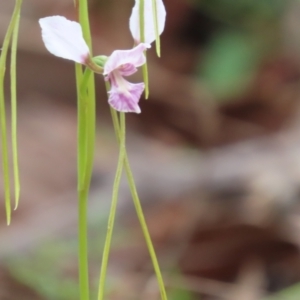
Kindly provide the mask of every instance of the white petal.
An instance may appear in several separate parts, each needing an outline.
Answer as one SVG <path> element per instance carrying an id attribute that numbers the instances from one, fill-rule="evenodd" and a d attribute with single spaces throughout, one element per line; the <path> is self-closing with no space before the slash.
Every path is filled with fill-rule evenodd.
<path id="1" fill-rule="evenodd" d="M 68 20 L 64 17 L 60 16 L 52 16 L 39 19 L 39 23 L 42 29 L 42 38 L 47 49 L 51 53 L 56 56 L 71 60 L 79 63 L 84 64 L 89 55 L 89 49 L 83 37 L 82 30 L 80 24 L 76 22 Z"/>
<path id="2" fill-rule="evenodd" d="M 153 10 L 152 0 L 144 0 L 144 10 L 145 8 L 144 25 L 145 39 L 145 43 L 151 43 L 156 39 L 155 30 L 155 26 Z M 132 10 L 132 13 L 130 19 L 130 30 L 135 41 L 140 43 L 140 17 L 139 10 L 140 0 L 135 0 L 135 4 Z M 156 2 L 157 13 L 158 27 L 158 33 L 159 35 L 163 32 L 165 24 L 166 15 L 166 11 L 162 0 L 155 0 Z"/>

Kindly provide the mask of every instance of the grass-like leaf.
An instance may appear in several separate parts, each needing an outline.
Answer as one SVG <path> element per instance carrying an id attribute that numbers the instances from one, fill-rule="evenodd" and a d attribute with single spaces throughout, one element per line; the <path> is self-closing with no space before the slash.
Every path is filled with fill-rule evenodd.
<path id="1" fill-rule="evenodd" d="M 15 209 L 17 209 L 19 203 L 20 191 L 19 165 L 18 160 L 17 132 L 17 82 L 16 77 L 17 77 L 16 73 L 17 53 L 17 48 L 19 28 L 20 18 L 20 10 L 17 16 L 16 21 L 13 32 L 11 47 L 11 60 L 10 71 L 11 103 L 11 122 L 12 146 L 13 164 L 14 180 L 15 202 Z"/>
<path id="2" fill-rule="evenodd" d="M 15 30 L 19 30 L 16 27 L 19 21 L 22 0 L 17 0 L 14 9 L 11 20 L 8 27 L 4 40 L 2 47 L 2 50 L 0 58 L 0 107 L 1 129 L 2 155 L 2 161 L 4 182 L 5 204 L 7 223 L 9 226 L 11 219 L 11 203 L 10 188 L 9 165 L 8 147 L 7 138 L 7 129 L 6 116 L 5 103 L 4 82 L 6 67 L 6 63 L 7 55 L 10 43 Z M 16 46 L 16 33 L 15 35 L 15 48 Z M 16 75 L 13 71 L 12 77 Z M 16 195 L 18 198 L 18 189 Z M 16 147 L 15 143 L 12 147 Z M 13 92 L 15 94 L 15 88 Z M 14 81 L 12 84 L 14 85 Z M 12 89 L 14 88 L 12 85 Z M 16 162 L 14 159 L 14 163 Z M 16 139 L 16 133 L 15 136 Z"/>

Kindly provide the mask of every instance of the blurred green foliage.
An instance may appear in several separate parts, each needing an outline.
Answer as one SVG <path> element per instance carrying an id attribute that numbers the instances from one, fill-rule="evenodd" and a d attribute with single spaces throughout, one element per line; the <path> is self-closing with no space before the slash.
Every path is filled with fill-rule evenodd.
<path id="1" fill-rule="evenodd" d="M 175 289 L 171 291 L 168 298 L 170 300 L 191 300 L 195 299 L 190 291 L 181 289 Z M 198 297 L 197 299 L 199 299 Z"/>
<path id="2" fill-rule="evenodd" d="M 300 299 L 300 283 L 298 283 L 294 285 L 279 292 L 269 297 L 262 299 L 265 300 L 296 300 Z"/>
<path id="3" fill-rule="evenodd" d="M 248 35 L 243 35 L 233 31 L 227 31 L 219 34 L 212 41 L 204 58 L 199 66 L 199 71 L 198 75 L 203 79 L 213 93 L 216 99 L 227 99 L 236 96 L 244 91 L 255 75 L 258 66 L 260 62 L 262 51 L 261 47 L 256 38 Z"/>
<path id="4" fill-rule="evenodd" d="M 252 82 L 264 60 L 269 59 L 280 48 L 281 38 L 281 18 L 289 1 L 278 0 L 195 0 L 195 8 L 200 10 L 207 15 L 213 20 L 217 20 L 217 25 L 210 42 L 201 52 L 197 72 L 198 78 L 205 83 L 214 96 L 217 101 L 221 101 L 234 99 L 242 94 Z"/>
<path id="5" fill-rule="evenodd" d="M 264 22 L 276 19 L 281 16 L 286 5 L 288 1 L 284 0 L 196 0 L 196 3 L 201 10 L 205 11 L 214 17 L 225 22 L 230 22 L 242 24 L 252 24 L 253 21 L 260 22 Z"/>
<path id="6" fill-rule="evenodd" d="M 77 264 L 77 245 L 76 240 L 65 242 L 64 243 L 56 241 L 51 243 L 47 243 L 32 254 L 21 256 L 13 259 L 9 261 L 8 266 L 12 274 L 16 279 L 32 288 L 47 299 L 52 300 L 62 300 L 77 299 L 78 297 L 79 291 L 77 279 L 77 272 L 76 268 Z M 73 265 L 75 269 L 71 269 Z"/>
<path id="7" fill-rule="evenodd" d="M 17 280 L 25 284 L 37 292 L 48 300 L 63 300 L 78 299 L 79 292 L 78 279 L 78 272 L 77 239 L 75 235 L 67 237 L 44 240 L 36 247 L 29 252 L 18 256 L 7 257 L 6 266 Z M 103 209 L 100 213 L 93 212 L 91 215 L 90 229 L 89 233 L 91 238 L 89 239 L 90 261 L 90 272 L 92 272 L 92 266 L 96 265 L 96 274 L 94 279 L 91 283 L 91 298 L 96 299 L 97 294 L 98 274 L 100 267 L 100 263 L 103 246 L 103 238 L 106 228 L 105 224 L 107 216 L 107 210 Z M 115 241 L 119 241 L 123 235 L 123 231 L 121 235 L 117 235 Z M 111 286 L 109 281 L 107 292 L 109 292 Z"/>

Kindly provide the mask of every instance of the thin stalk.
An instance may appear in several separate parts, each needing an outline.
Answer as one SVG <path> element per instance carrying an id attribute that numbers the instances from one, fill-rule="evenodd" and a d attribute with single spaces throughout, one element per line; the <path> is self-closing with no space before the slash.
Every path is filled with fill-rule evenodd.
<path id="1" fill-rule="evenodd" d="M 145 5 L 144 0 L 140 0 L 139 7 L 139 15 L 140 37 L 140 42 L 144 43 L 145 41 L 145 24 L 144 20 L 145 18 Z"/>
<path id="2" fill-rule="evenodd" d="M 133 175 L 131 169 L 126 150 L 125 148 L 124 163 L 126 175 L 128 180 L 129 186 L 133 201 L 137 214 L 142 230 L 148 249 L 152 262 L 157 279 L 161 295 L 161 299 L 167 300 L 167 295 L 165 289 L 165 287 L 157 258 L 155 252 L 146 222 L 141 205 L 139 197 L 137 191 Z M 111 113 L 117 140 L 120 143 L 122 135 L 121 134 L 120 127 L 116 113 L 112 108 Z"/>
<path id="3" fill-rule="evenodd" d="M 120 142 L 119 144 L 120 146 L 118 163 L 113 188 L 112 201 L 109 216 L 107 230 L 102 259 L 102 264 L 101 266 L 100 277 L 98 295 L 98 300 L 104 300 L 105 283 L 107 271 L 107 267 L 109 258 L 109 251 L 110 253 L 112 235 L 113 231 L 117 205 L 120 182 L 123 169 L 125 153 L 126 153 L 125 144 L 125 137 L 126 133 L 125 124 L 125 114 L 120 112 L 120 130 L 119 134 Z M 115 110 L 116 117 L 117 119 L 117 113 Z"/>
<path id="4" fill-rule="evenodd" d="M 160 56 L 160 39 L 158 25 L 157 7 L 157 0 L 152 0 L 152 5 L 153 19 L 155 32 L 156 40 L 156 51 L 159 58 Z"/>
<path id="5" fill-rule="evenodd" d="M 146 58 L 146 63 L 142 66 L 142 70 L 143 78 L 145 86 L 145 99 L 148 99 L 149 97 L 149 78 L 148 73 L 147 56 L 146 51 L 144 51 L 144 54 Z"/>
<path id="6" fill-rule="evenodd" d="M 139 7 L 139 14 L 140 36 L 140 40 L 142 43 L 145 42 L 145 20 L 144 22 L 145 16 L 145 5 L 144 0 L 140 0 Z M 145 98 L 148 99 L 149 95 L 149 85 L 148 72 L 147 61 L 142 67 L 143 80 L 145 85 Z M 144 55 L 146 56 L 146 51 L 144 51 Z"/>

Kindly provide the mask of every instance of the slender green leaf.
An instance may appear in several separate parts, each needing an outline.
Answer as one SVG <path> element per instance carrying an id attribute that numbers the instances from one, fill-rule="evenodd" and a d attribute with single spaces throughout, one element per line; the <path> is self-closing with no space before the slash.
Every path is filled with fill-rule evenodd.
<path id="1" fill-rule="evenodd" d="M 19 203 L 20 191 L 19 165 L 18 160 L 17 132 L 17 89 L 16 74 L 17 52 L 17 46 L 19 29 L 20 17 L 20 11 L 19 11 L 13 32 L 11 50 L 11 60 L 10 73 L 11 83 L 10 81 L 11 89 L 11 115 L 12 145 L 13 163 L 14 179 L 15 201 L 15 209 L 17 209 Z"/>
<path id="2" fill-rule="evenodd" d="M 4 85 L 4 80 L 6 68 L 6 60 L 9 46 L 13 33 L 15 27 L 18 21 L 22 4 L 22 0 L 17 0 L 14 9 L 11 20 L 6 33 L 2 47 L 0 59 L 0 107 L 1 129 L 2 155 L 2 161 L 4 181 L 5 201 L 6 214 L 7 220 L 7 224 L 10 224 L 11 218 L 11 209 L 10 188 L 9 165 L 9 161 L 7 140 L 7 136 L 6 113 L 5 108 Z"/>
<path id="3" fill-rule="evenodd" d="M 125 140 L 126 133 L 125 124 L 125 113 L 120 113 L 120 146 L 118 162 L 117 169 L 114 182 L 113 189 L 112 199 L 107 228 L 106 240 L 105 241 L 101 267 L 100 276 L 98 296 L 98 300 L 104 300 L 105 283 L 108 263 L 110 250 L 115 218 L 118 199 L 119 188 L 123 169 L 124 161 L 126 151 Z"/>
<path id="4" fill-rule="evenodd" d="M 167 300 L 167 296 L 162 275 L 160 269 L 159 265 L 151 239 L 140 201 L 137 191 L 133 175 L 131 169 L 129 161 L 126 150 L 125 149 L 124 159 L 126 175 L 128 181 L 131 194 L 136 211 L 142 230 L 147 246 L 152 262 L 158 283 L 159 288 L 162 300 Z M 111 113 L 114 127 L 115 131 L 116 137 L 120 145 L 121 145 L 122 134 L 118 118 L 115 110 L 111 108 Z M 106 85 L 107 90 L 109 90 L 108 85 Z"/>

